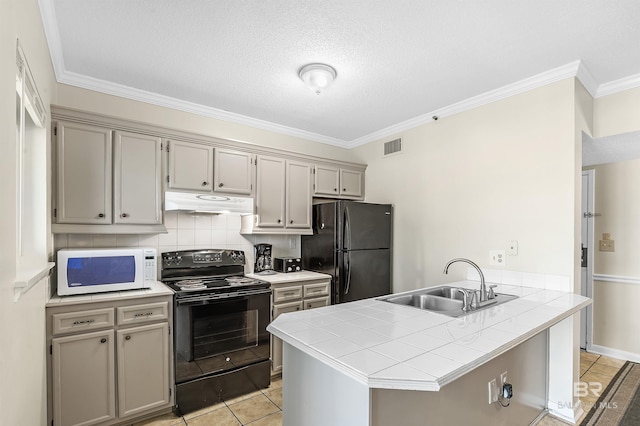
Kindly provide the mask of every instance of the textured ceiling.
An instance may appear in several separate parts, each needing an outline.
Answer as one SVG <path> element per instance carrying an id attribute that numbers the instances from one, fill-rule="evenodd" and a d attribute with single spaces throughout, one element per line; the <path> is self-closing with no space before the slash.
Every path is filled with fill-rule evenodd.
<path id="1" fill-rule="evenodd" d="M 640 86 L 640 1 L 636 0 L 398 0 L 287 0 L 39 0 L 58 81 L 115 93 L 151 93 L 207 111 L 298 131 L 312 139 L 347 146 L 403 122 L 435 112 L 443 108 L 566 65 L 580 61 L 595 89 L 624 78 Z M 314 62 L 328 63 L 338 71 L 337 79 L 327 91 L 317 95 L 304 86 L 296 74 L 303 65 Z"/>

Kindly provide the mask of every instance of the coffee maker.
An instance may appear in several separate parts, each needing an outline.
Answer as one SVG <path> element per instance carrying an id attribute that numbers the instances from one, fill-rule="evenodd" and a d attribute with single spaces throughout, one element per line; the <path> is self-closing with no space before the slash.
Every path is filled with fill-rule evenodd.
<path id="1" fill-rule="evenodd" d="M 255 250 L 255 256 L 254 273 L 269 274 L 274 274 L 276 273 L 273 268 L 272 255 L 272 245 L 270 244 L 261 243 L 254 246 Z"/>

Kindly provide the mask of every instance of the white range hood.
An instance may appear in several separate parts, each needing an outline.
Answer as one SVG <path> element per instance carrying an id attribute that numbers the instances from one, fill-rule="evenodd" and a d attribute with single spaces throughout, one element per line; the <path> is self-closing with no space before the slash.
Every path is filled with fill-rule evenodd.
<path id="1" fill-rule="evenodd" d="M 175 210 L 196 213 L 225 214 L 229 214 L 244 215 L 253 213 L 253 199 L 246 197 L 235 197 L 216 195 L 176 192 L 167 191 L 165 194 L 165 211 Z"/>

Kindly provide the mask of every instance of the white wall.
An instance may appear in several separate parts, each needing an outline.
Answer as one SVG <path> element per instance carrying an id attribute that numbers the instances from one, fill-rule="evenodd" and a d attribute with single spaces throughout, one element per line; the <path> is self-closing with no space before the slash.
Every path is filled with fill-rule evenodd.
<path id="1" fill-rule="evenodd" d="M 46 420 L 45 353 L 45 333 L 44 306 L 46 295 L 46 282 L 39 283 L 15 303 L 13 297 L 13 284 L 16 268 L 16 146 L 15 75 L 16 39 L 19 38 L 43 102 L 47 110 L 50 103 L 55 101 L 56 85 L 36 0 L 1 0 L 0 5 L 0 139 L 3 153 L 0 157 L 0 197 L 2 201 L 0 212 L 0 323 L 0 384 L 0 425 L 44 425 Z"/>
<path id="2" fill-rule="evenodd" d="M 576 154 L 575 79 L 567 79 L 562 81 L 452 116 L 446 117 L 384 140 L 365 145 L 352 150 L 350 160 L 368 164 L 366 175 L 366 201 L 386 201 L 394 204 L 394 291 L 398 292 L 454 280 L 464 275 L 465 268 L 451 267 L 448 277 L 441 273 L 447 260 L 457 257 L 466 257 L 476 261 L 482 267 L 497 268 L 489 265 L 489 249 L 506 249 L 508 240 L 519 240 L 518 256 L 507 256 L 505 270 L 568 276 L 573 283 L 575 254 Z M 383 142 L 402 136 L 403 152 L 383 159 Z"/>

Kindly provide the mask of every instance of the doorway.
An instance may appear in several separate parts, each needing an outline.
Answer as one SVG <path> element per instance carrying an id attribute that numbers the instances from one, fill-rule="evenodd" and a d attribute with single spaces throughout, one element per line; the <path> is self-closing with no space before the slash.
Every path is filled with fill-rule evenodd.
<path id="1" fill-rule="evenodd" d="M 594 219 L 596 214 L 594 212 L 594 190 L 595 170 L 586 170 L 582 172 L 582 176 L 581 219 L 581 245 L 582 249 L 581 268 L 581 295 L 592 298 L 593 292 L 593 266 L 594 234 Z M 581 311 L 580 328 L 580 348 L 589 350 L 592 343 L 593 323 L 592 315 L 594 311 L 591 304 Z"/>

